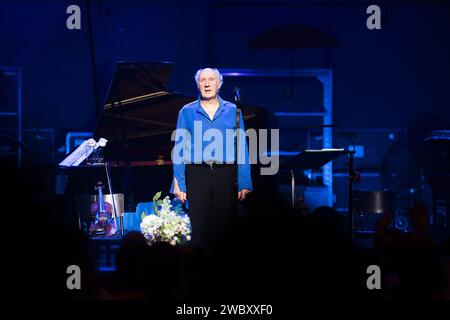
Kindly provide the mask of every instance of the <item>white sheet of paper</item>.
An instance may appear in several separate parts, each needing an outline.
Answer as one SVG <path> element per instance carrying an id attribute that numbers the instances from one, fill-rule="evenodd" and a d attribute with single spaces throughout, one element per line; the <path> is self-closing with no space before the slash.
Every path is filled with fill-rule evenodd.
<path id="1" fill-rule="evenodd" d="M 86 140 L 74 151 L 60 163 L 58 164 L 61 166 L 69 167 L 73 166 L 77 166 L 80 164 L 93 152 L 94 148 L 89 146 L 89 144 L 95 143 L 95 140 L 91 138 L 91 139 Z"/>

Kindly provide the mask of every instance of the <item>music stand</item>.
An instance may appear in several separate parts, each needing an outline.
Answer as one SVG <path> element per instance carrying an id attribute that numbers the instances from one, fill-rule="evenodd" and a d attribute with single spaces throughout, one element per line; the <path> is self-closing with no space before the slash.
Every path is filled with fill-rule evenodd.
<path id="1" fill-rule="evenodd" d="M 352 194 L 353 190 L 352 186 L 353 174 L 353 165 L 354 151 L 352 151 L 341 149 L 322 149 L 318 150 L 305 150 L 295 155 L 281 158 L 280 163 L 280 168 L 285 169 L 291 169 L 291 186 L 292 206 L 295 210 L 295 179 L 293 169 L 318 169 L 340 156 L 348 154 L 349 156 L 349 189 L 348 204 L 349 226 L 349 230 L 353 237 L 353 207 L 352 200 L 353 196 Z"/>
<path id="2" fill-rule="evenodd" d="M 59 166 L 64 167 L 77 167 L 86 160 L 93 151 L 94 148 L 88 146 L 88 141 L 86 140 L 74 151 L 70 154 L 61 162 L 60 162 Z M 114 216 L 114 223 L 116 223 L 119 217 L 119 221 L 120 233 L 122 237 L 124 233 L 123 214 L 119 216 L 117 213 L 115 201 L 114 194 L 112 187 L 110 165 L 107 161 L 101 161 L 104 159 L 101 159 L 100 162 L 89 165 L 92 167 L 104 167 L 105 169 L 108 185 L 108 186 L 112 200 L 112 204 Z"/>

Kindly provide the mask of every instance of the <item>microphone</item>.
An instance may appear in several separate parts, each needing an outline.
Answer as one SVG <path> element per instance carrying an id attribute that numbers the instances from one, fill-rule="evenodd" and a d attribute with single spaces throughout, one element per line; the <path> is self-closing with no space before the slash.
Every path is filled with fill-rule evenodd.
<path id="1" fill-rule="evenodd" d="M 236 103 L 240 103 L 241 102 L 240 89 L 237 87 L 235 87 L 233 91 L 235 96 L 234 97 Z"/>

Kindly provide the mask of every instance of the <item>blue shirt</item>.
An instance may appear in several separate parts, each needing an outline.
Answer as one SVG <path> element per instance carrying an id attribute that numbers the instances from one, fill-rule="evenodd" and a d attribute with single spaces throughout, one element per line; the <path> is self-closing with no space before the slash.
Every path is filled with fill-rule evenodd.
<path id="1" fill-rule="evenodd" d="M 182 192 L 186 192 L 185 164 L 214 161 L 220 163 L 235 163 L 235 145 L 236 111 L 236 105 L 218 97 L 219 106 L 212 120 L 201 105 L 200 99 L 186 105 L 179 111 L 177 123 L 177 130 L 175 134 L 175 148 L 172 156 L 174 176 L 177 179 L 179 188 Z M 242 113 L 240 112 L 239 146 L 238 155 L 238 190 L 248 189 L 252 191 L 252 184 L 250 170 L 250 164 L 246 139 L 245 138 L 245 127 L 242 118 Z M 173 183 L 171 190 L 173 194 Z"/>

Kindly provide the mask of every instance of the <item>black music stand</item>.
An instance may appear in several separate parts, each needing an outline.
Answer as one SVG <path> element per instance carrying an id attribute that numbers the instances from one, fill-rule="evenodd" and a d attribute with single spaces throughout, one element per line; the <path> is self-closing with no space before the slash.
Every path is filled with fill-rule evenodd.
<path id="1" fill-rule="evenodd" d="M 106 161 L 103 161 L 103 157 L 97 159 L 92 163 L 85 166 L 92 167 L 104 167 L 105 169 L 108 185 L 109 190 L 111 197 L 115 223 L 117 222 L 117 218 L 119 218 L 120 233 L 122 237 L 124 234 L 124 230 L 123 215 L 119 216 L 116 211 L 116 207 L 112 185 L 111 178 L 110 164 Z M 64 167 L 78 167 L 82 163 L 87 163 L 89 156 L 86 152 L 86 149 L 90 149 L 89 148 L 86 141 L 81 145 L 74 151 L 62 161 L 59 164 L 59 166 Z M 100 148 L 91 152 L 97 152 L 102 148 Z M 79 225 L 81 229 L 81 223 L 79 220 Z"/>
<path id="2" fill-rule="evenodd" d="M 352 184 L 354 175 L 353 168 L 353 160 L 355 152 L 341 149 L 322 149 L 318 150 L 305 150 L 295 155 L 281 158 L 280 163 L 280 168 L 285 169 L 291 169 L 291 192 L 293 209 L 295 209 L 295 179 L 293 169 L 318 169 L 340 156 L 348 154 L 349 156 L 349 164 L 348 205 L 349 231 L 353 237 L 353 194 Z"/>

